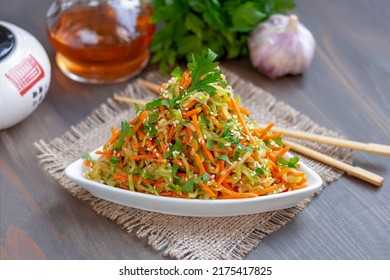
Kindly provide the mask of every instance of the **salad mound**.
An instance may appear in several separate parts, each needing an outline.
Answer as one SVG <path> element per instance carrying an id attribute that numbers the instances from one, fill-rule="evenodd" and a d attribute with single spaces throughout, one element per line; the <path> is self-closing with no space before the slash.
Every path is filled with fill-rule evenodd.
<path id="1" fill-rule="evenodd" d="M 218 63 L 214 61 L 217 56 L 209 50 L 197 55 L 193 55 L 186 71 L 182 74 L 179 67 L 175 69 L 170 80 L 162 85 L 160 97 L 146 104 L 146 109 L 141 109 L 136 105 L 136 117 L 130 121 L 124 120 L 119 130 L 112 129 L 112 136 L 96 154 L 100 154 L 100 159 L 94 160 L 88 155 L 84 155 L 85 163 L 90 169 L 84 175 L 89 179 L 114 187 L 153 195 L 185 198 L 210 199 L 248 198 L 294 190 L 306 187 L 307 175 L 299 170 L 298 157 L 293 157 L 288 160 L 283 157 L 290 147 L 282 145 L 281 133 L 271 133 L 272 123 L 261 129 L 256 122 L 248 119 L 250 112 L 240 104 L 240 99 L 234 97 L 232 88 L 228 84 L 225 77 L 218 69 Z"/>

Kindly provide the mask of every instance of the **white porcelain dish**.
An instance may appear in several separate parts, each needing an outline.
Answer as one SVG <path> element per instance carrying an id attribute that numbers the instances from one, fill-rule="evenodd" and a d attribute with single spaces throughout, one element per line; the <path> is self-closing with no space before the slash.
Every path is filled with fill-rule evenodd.
<path id="1" fill-rule="evenodd" d="M 305 188 L 289 192 L 272 195 L 260 196 L 255 198 L 237 199 L 213 200 L 187 199 L 179 198 L 163 197 L 147 194 L 139 193 L 108 186 L 88 179 L 84 177 L 84 172 L 88 169 L 83 165 L 84 159 L 79 159 L 68 166 L 65 170 L 66 175 L 73 181 L 87 190 L 96 197 L 119 204 L 139 209 L 171 215 L 203 217 L 220 217 L 246 215 L 283 209 L 295 206 L 301 201 L 318 191 L 322 184 L 322 180 L 319 175 L 303 163 L 301 163 L 300 170 L 306 173 L 308 177 L 308 186 Z M 287 158 L 292 157 L 288 153 Z"/>

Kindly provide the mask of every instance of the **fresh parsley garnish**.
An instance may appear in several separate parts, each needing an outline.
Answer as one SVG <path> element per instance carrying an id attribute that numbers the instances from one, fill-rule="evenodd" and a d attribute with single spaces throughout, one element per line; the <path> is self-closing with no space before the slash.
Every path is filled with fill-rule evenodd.
<path id="1" fill-rule="evenodd" d="M 95 161 L 91 156 L 89 153 L 85 153 L 87 154 L 82 155 L 82 158 L 87 160 L 92 163 L 96 162 Z"/>
<path id="2" fill-rule="evenodd" d="M 166 159 L 172 156 L 172 155 L 175 151 L 180 152 L 182 152 L 184 148 L 184 146 L 180 141 L 176 141 L 174 145 L 170 147 L 169 151 L 164 155 L 164 159 Z"/>
<path id="3" fill-rule="evenodd" d="M 297 168 L 296 164 L 299 162 L 299 158 L 295 156 L 293 157 L 288 161 L 286 159 L 282 158 L 278 158 L 278 164 L 284 166 L 292 168 Z"/>
<path id="4" fill-rule="evenodd" d="M 128 136 L 133 136 L 134 134 L 134 133 L 130 124 L 126 121 L 122 121 L 121 124 L 121 134 L 119 138 L 115 144 L 113 149 L 115 150 L 119 150 L 122 146 L 124 142 L 124 138 Z"/>
<path id="5" fill-rule="evenodd" d="M 185 193 L 189 193 L 193 192 L 194 186 L 195 186 L 194 182 L 194 178 L 192 178 L 188 180 L 183 186 L 183 188 L 182 188 Z"/>
<path id="6" fill-rule="evenodd" d="M 120 163 L 120 159 L 117 157 L 111 157 L 109 160 L 110 163 L 115 164 L 119 164 Z"/>
<path id="7" fill-rule="evenodd" d="M 210 48 L 221 57 L 230 59 L 238 57 L 247 56 L 248 52 L 247 44 L 250 32 L 261 22 L 267 19 L 273 14 L 284 13 L 294 8 L 295 5 L 293 0 L 277 0 L 257 1 L 251 0 L 209 1 L 193 0 L 189 1 L 177 0 L 153 0 L 153 11 L 152 22 L 158 24 L 160 27 L 157 32 L 153 35 L 151 47 L 152 55 L 152 63 L 158 63 L 161 73 L 166 74 L 169 67 L 186 58 L 189 53 L 198 52 L 206 47 Z"/>
<path id="8" fill-rule="evenodd" d="M 218 160 L 222 160 L 226 162 L 231 165 L 232 163 L 227 155 L 222 155 L 218 157 Z"/>

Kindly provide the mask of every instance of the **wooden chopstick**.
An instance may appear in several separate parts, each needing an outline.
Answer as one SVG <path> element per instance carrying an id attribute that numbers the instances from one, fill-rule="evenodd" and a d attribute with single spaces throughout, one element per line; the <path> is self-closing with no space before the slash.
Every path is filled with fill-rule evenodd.
<path id="1" fill-rule="evenodd" d="M 143 107 L 146 107 L 146 102 L 143 100 L 120 96 L 115 94 L 113 97 L 114 100 L 126 103 L 133 104 L 137 104 Z"/>
<path id="2" fill-rule="evenodd" d="M 271 127 L 273 128 L 270 130 L 282 132 L 284 136 L 286 136 L 304 140 L 309 140 L 309 141 L 337 146 L 364 151 L 370 153 L 381 155 L 390 156 L 390 146 L 386 145 L 379 144 L 373 143 L 365 143 L 344 139 L 337 138 L 315 134 L 296 130 L 278 127 Z M 266 124 L 260 124 L 260 127 L 266 127 Z"/>
<path id="3" fill-rule="evenodd" d="M 283 139 L 283 144 L 290 146 L 291 149 L 308 157 L 309 157 L 345 172 L 348 174 L 379 187 L 383 184 L 384 178 L 376 174 L 359 167 L 353 166 L 316 151 L 294 142 Z M 299 132 L 291 130 L 287 130 L 273 127 L 273 130 L 278 130 L 287 136 L 304 139 L 313 141 L 318 138 L 319 135 L 312 134 L 303 132 Z M 336 143 L 341 143 L 344 141 L 355 143 L 355 148 L 358 147 L 362 147 L 364 143 L 334 138 L 330 137 L 320 136 L 320 141 L 324 138 L 329 142 L 323 142 L 315 141 L 316 142 L 327 144 Z M 114 99 L 118 101 L 130 103 L 135 103 L 145 107 L 145 101 L 115 95 Z M 148 81 L 140 79 L 140 82 L 147 88 L 159 95 L 159 86 Z M 376 144 L 367 144 L 372 146 L 377 145 L 387 147 L 387 146 Z M 380 146 L 378 150 L 383 151 Z M 380 155 L 382 153 L 376 152 Z M 356 145 L 357 142 L 360 145 Z M 338 146 L 343 146 L 339 144 Z"/>
<path id="4" fill-rule="evenodd" d="M 372 184 L 379 187 L 383 184 L 384 178 L 376 174 L 366 170 L 359 167 L 353 166 L 316 151 L 306 147 L 300 144 L 284 139 L 283 140 L 283 144 L 291 147 L 291 149 L 301 154 L 322 162 L 330 166 L 334 167 L 347 173 L 348 174 L 363 180 Z"/>
<path id="5" fill-rule="evenodd" d="M 139 83 L 141 83 L 145 88 L 149 89 L 155 93 L 158 94 L 160 94 L 160 86 L 156 84 L 143 79 L 138 79 Z"/>

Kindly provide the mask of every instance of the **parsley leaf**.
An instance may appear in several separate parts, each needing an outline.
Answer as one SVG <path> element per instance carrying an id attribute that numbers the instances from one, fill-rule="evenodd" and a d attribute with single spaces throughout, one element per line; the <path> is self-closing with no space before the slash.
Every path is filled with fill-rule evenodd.
<path id="1" fill-rule="evenodd" d="M 219 71 L 216 72 L 216 69 L 219 63 L 214 61 L 217 56 L 214 52 L 209 49 L 206 51 L 202 51 L 199 55 L 191 54 L 191 63 L 188 63 L 188 67 L 191 71 L 191 75 L 192 83 L 189 89 L 187 90 L 188 92 L 193 91 L 202 90 L 209 93 L 211 95 L 215 94 L 216 89 L 208 84 L 219 82 L 221 76 L 221 72 Z"/>
<path id="2" fill-rule="evenodd" d="M 184 148 L 183 144 L 179 141 L 176 141 L 174 145 L 171 147 L 170 148 L 168 152 L 164 155 L 164 159 L 166 159 L 172 156 L 173 152 L 178 151 L 178 152 L 182 152 Z"/>
<path id="3" fill-rule="evenodd" d="M 264 170 L 261 168 L 257 168 L 255 171 L 255 172 L 257 176 L 260 175 L 264 174 Z"/>
<path id="4" fill-rule="evenodd" d="M 207 47 L 211 49 L 222 58 L 229 58 L 244 57 L 248 55 L 248 51 L 247 44 L 250 32 L 261 22 L 267 19 L 273 14 L 279 13 L 283 14 L 295 7 L 294 0 L 266 0 L 262 1 L 246 0 L 212 1 L 190 0 L 192 1 L 174 0 L 154 0 L 152 7 L 152 22 L 158 24 L 159 28 L 154 34 L 152 38 L 151 48 L 152 56 L 151 63 L 158 63 L 161 73 L 166 74 L 169 67 L 187 58 L 189 53 L 198 52 Z"/>
<path id="5" fill-rule="evenodd" d="M 110 163 L 115 164 L 119 164 L 120 163 L 120 159 L 117 157 L 111 157 L 109 160 Z"/>
<path id="6" fill-rule="evenodd" d="M 216 159 L 221 160 L 222 160 L 226 162 L 231 165 L 232 163 L 227 155 L 222 155 L 220 156 Z"/>
<path id="7" fill-rule="evenodd" d="M 299 162 L 299 158 L 295 156 L 293 157 L 288 161 L 286 159 L 282 158 L 278 158 L 278 164 L 284 166 L 292 168 L 297 168 L 296 164 Z"/>
<path id="8" fill-rule="evenodd" d="M 87 154 L 82 155 L 82 158 L 87 160 L 91 162 L 92 163 L 96 162 L 95 161 L 91 156 L 89 153 L 85 153 Z"/>
<path id="9" fill-rule="evenodd" d="M 183 186 L 183 190 L 185 193 L 189 193 L 193 192 L 194 186 L 195 186 L 194 182 L 194 178 L 192 178 L 188 180 Z"/>
<path id="10" fill-rule="evenodd" d="M 279 145 L 279 146 L 283 146 L 282 139 L 281 137 L 278 137 L 273 139 L 275 143 Z"/>
<path id="11" fill-rule="evenodd" d="M 127 136 L 133 136 L 134 134 L 134 133 L 131 126 L 128 122 L 124 120 L 124 121 L 121 122 L 121 134 L 119 138 L 115 144 L 113 148 L 115 150 L 119 150 L 122 146 L 124 142 L 124 138 Z"/>

